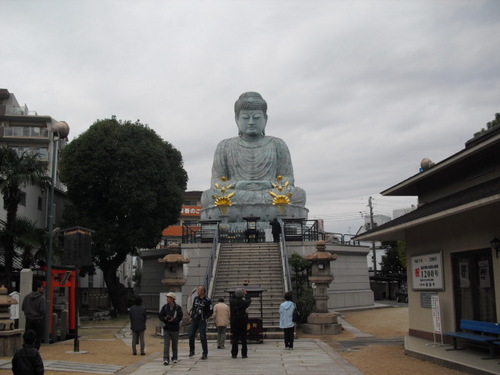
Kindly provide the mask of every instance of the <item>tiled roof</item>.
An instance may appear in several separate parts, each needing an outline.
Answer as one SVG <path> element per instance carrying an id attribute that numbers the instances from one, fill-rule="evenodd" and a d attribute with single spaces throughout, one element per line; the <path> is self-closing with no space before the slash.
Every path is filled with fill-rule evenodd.
<path id="1" fill-rule="evenodd" d="M 437 213 L 461 206 L 481 199 L 490 197 L 500 193 L 500 179 L 496 179 L 453 194 L 442 199 L 425 204 L 410 212 L 389 222 L 379 226 L 372 230 L 365 232 L 361 236 L 372 234 L 395 227 L 399 225 L 407 223 L 430 216 Z"/>

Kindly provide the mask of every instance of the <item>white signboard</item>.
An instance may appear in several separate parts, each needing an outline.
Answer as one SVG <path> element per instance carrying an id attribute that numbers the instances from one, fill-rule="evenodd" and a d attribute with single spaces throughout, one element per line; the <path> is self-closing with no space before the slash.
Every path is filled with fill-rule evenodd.
<path id="1" fill-rule="evenodd" d="M 414 290 L 444 290 L 444 283 L 442 259 L 442 253 L 440 252 L 411 257 L 412 286 Z"/>
<path id="2" fill-rule="evenodd" d="M 9 294 L 9 295 L 19 303 L 10 305 L 9 309 L 10 311 L 10 319 L 16 320 L 14 319 L 19 319 L 19 310 L 20 304 L 19 306 L 20 297 L 20 293 L 16 291 L 13 292 Z"/>
<path id="3" fill-rule="evenodd" d="M 440 308 L 439 297 L 438 295 L 432 295 L 431 297 L 431 301 L 432 311 L 433 321 L 434 333 L 437 333 L 442 334 L 441 321 Z"/>

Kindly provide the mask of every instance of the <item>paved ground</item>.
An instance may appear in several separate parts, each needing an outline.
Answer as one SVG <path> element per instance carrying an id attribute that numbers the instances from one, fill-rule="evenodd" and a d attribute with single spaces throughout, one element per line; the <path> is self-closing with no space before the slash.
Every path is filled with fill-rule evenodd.
<path id="1" fill-rule="evenodd" d="M 267 375 L 271 374 L 276 375 L 284 374 L 289 375 L 309 374 L 320 375 L 324 374 L 335 375 L 363 375 L 360 371 L 344 359 L 326 344 L 317 339 L 296 341 L 294 350 L 286 350 L 282 341 L 267 340 L 261 344 L 249 344 L 248 359 L 231 359 L 230 350 L 226 345 L 226 349 L 217 349 L 215 343 L 209 343 L 209 359 L 201 360 L 199 355 L 189 358 L 187 354 L 181 355 L 177 364 L 166 366 L 162 365 L 162 356 L 158 353 L 155 359 L 145 358 L 142 365 L 137 368 L 130 367 L 121 370 L 117 374 L 141 375 L 145 374 L 152 375 L 201 374 L 205 375 L 210 374 Z M 187 343 L 184 339 L 180 347 L 180 353 L 187 353 Z"/>
<path id="2" fill-rule="evenodd" d="M 45 370 L 57 370 L 65 373 L 78 372 L 93 374 L 142 375 L 186 374 L 221 375 L 270 375 L 290 375 L 309 374 L 320 375 L 324 374 L 333 375 L 363 375 L 360 371 L 337 353 L 328 345 L 317 339 L 300 339 L 295 342 L 295 348 L 291 350 L 285 350 L 283 340 L 267 340 L 260 344 L 249 344 L 248 359 L 242 359 L 240 355 L 236 360 L 231 358 L 229 346 L 224 349 L 216 349 L 216 342 L 209 342 L 209 355 L 207 360 L 201 360 L 199 354 L 188 358 L 188 340 L 179 340 L 179 363 L 163 366 L 162 353 L 152 353 L 147 355 L 139 362 L 126 367 L 75 362 L 59 361 L 45 361 Z M 10 369 L 10 361 L 1 360 L 0 369 Z M 122 339 L 128 340 L 125 334 Z M 200 348 L 199 341 L 196 348 Z"/>

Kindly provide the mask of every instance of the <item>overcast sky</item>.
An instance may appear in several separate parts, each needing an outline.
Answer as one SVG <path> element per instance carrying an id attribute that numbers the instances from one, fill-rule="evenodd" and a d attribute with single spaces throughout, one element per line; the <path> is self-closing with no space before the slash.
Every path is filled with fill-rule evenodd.
<path id="1" fill-rule="evenodd" d="M 123 120 L 140 120 L 181 151 L 189 177 L 188 190 L 205 190 L 209 187 L 212 160 L 217 142 L 237 134 L 232 105 L 244 91 L 257 91 L 267 100 L 269 118 L 265 134 L 280 137 L 288 144 L 294 165 L 296 185 L 307 190 L 310 218 L 324 218 L 327 231 L 355 234 L 363 223 L 360 212 L 368 213 L 368 196 L 374 196 L 374 214 L 392 215 L 392 209 L 407 207 L 417 202 L 413 197 L 381 197 L 378 193 L 416 174 L 424 156 L 438 162 L 463 149 L 466 142 L 500 111 L 500 1 L 313 1 L 247 1 L 243 0 L 223 1 L 147 1 L 28 1 L 2 1 L 0 76 L 0 86 L 15 94 L 19 102 L 40 114 L 67 121 L 71 128 L 70 141 L 82 133 L 97 120 L 114 116 Z"/>

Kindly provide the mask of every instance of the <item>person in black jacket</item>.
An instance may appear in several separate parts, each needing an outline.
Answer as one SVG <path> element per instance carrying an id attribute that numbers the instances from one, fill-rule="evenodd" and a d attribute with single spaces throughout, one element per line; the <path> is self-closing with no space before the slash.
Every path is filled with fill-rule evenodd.
<path id="1" fill-rule="evenodd" d="M 178 363 L 178 344 L 180 323 L 183 317 L 183 312 L 181 306 L 175 303 L 176 296 L 175 293 L 169 292 L 166 297 L 168 302 L 160 309 L 159 316 L 160 321 L 164 323 L 163 331 L 164 339 L 164 344 L 163 363 L 165 366 L 170 364 L 170 341 L 172 344 L 172 358 L 173 363 Z"/>
<path id="2" fill-rule="evenodd" d="M 230 299 L 231 323 L 232 345 L 231 353 L 233 358 L 237 358 L 238 350 L 238 343 L 241 339 L 242 346 L 241 350 L 242 358 L 247 358 L 247 330 L 248 318 L 247 309 L 251 302 L 251 298 L 247 294 L 247 289 L 237 288 Z"/>
<path id="3" fill-rule="evenodd" d="M 45 312 L 44 287 L 40 281 L 35 281 L 33 285 L 33 291 L 24 297 L 22 305 L 22 310 L 25 314 L 26 322 L 25 331 L 32 330 L 38 335 L 34 344 L 37 350 L 39 349 L 44 335 L 44 318 Z"/>
<path id="4" fill-rule="evenodd" d="M 12 370 L 14 375 L 44 375 L 44 365 L 41 357 L 35 346 L 35 343 L 37 339 L 37 333 L 32 330 L 27 330 L 23 335 L 23 340 L 24 342 L 23 347 L 16 352 L 12 360 Z"/>
<path id="5" fill-rule="evenodd" d="M 205 286 L 199 286 L 197 291 L 198 295 L 194 299 L 192 307 L 189 313 L 191 320 L 191 324 L 189 334 L 189 358 L 195 355 L 195 340 L 196 332 L 199 330 L 202 349 L 202 360 L 206 360 L 208 355 L 207 334 L 207 320 L 213 315 L 213 309 L 211 299 L 206 294 L 206 290 Z"/>
<path id="6" fill-rule="evenodd" d="M 273 241 L 274 243 L 278 243 L 280 242 L 281 226 L 277 218 L 273 218 L 275 219 L 269 223 L 271 225 L 272 229 Z"/>
<path id="7" fill-rule="evenodd" d="M 130 320 L 132 335 L 132 347 L 133 355 L 137 355 L 136 346 L 140 341 L 140 351 L 141 355 L 145 355 L 145 341 L 144 336 L 146 328 L 147 312 L 146 307 L 142 306 L 142 299 L 139 295 L 135 299 L 135 304 L 130 307 Z"/>

